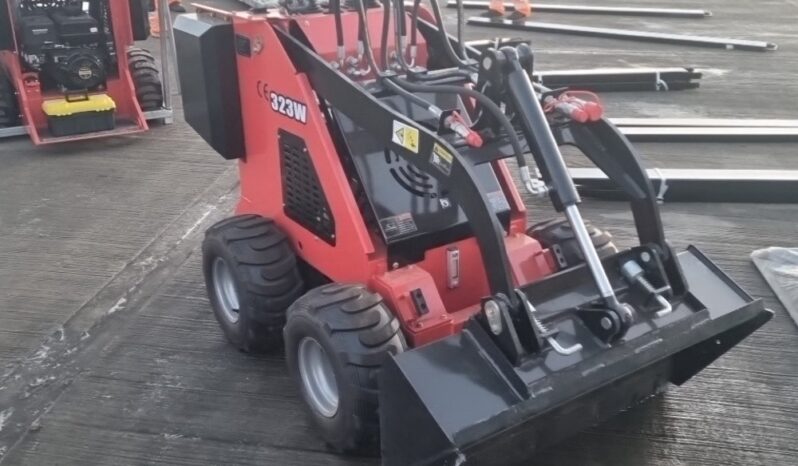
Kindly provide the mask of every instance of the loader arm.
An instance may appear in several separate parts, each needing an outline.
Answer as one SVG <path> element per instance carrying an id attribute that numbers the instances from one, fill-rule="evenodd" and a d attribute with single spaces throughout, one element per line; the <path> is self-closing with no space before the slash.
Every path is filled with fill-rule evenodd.
<path id="1" fill-rule="evenodd" d="M 387 106 L 344 75 L 334 69 L 305 44 L 282 29 L 274 28 L 298 71 L 306 73 L 317 95 L 331 106 L 343 113 L 410 164 L 447 185 L 458 204 L 463 210 L 478 242 L 492 294 L 501 294 L 513 298 L 515 289 L 503 239 L 504 231 L 499 221 L 490 208 L 488 199 L 476 184 L 471 163 L 448 143 L 437 135 Z M 394 141 L 393 134 L 397 127 L 408 128 L 418 134 L 417 149 L 413 150 Z M 452 156 L 452 164 L 448 175 L 430 161 L 435 146 L 442 148 Z"/>

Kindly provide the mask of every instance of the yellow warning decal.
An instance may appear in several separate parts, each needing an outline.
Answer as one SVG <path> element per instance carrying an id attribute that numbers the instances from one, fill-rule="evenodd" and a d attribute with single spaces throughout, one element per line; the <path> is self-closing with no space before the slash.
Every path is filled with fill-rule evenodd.
<path id="1" fill-rule="evenodd" d="M 418 154 L 419 150 L 419 132 L 418 128 L 413 127 L 396 120 L 393 121 L 392 141 L 408 150 Z"/>
<path id="2" fill-rule="evenodd" d="M 431 163 L 441 170 L 445 175 L 449 176 L 451 172 L 452 165 L 453 159 L 453 155 L 446 149 L 442 146 L 437 143 L 434 143 L 431 159 Z"/>

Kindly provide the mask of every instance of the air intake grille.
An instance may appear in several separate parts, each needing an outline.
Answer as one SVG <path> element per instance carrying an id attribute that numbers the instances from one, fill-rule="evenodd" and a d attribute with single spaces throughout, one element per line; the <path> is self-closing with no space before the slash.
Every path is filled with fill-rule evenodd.
<path id="1" fill-rule="evenodd" d="M 334 220 L 306 145 L 303 139 L 291 133 L 280 130 L 279 135 L 284 211 L 287 216 L 329 243 L 335 245 L 335 227 Z"/>

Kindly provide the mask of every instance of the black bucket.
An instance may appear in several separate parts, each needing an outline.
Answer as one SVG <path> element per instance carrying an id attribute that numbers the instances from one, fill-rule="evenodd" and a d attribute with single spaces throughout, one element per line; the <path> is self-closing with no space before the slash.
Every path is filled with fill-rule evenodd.
<path id="1" fill-rule="evenodd" d="M 609 345 L 596 338 L 573 313 L 555 321 L 562 344 L 581 343 L 583 350 L 567 357 L 549 349 L 533 359 L 514 367 L 479 323 L 472 321 L 460 333 L 398 355 L 387 361 L 380 374 L 380 409 L 383 464 L 387 466 L 513 464 L 529 458 L 538 450 L 556 443 L 658 393 L 669 383 L 681 385 L 769 320 L 773 314 L 758 300 L 754 300 L 694 247 L 678 255 L 690 292 L 673 305 L 674 311 L 664 316 L 647 315 L 638 319 L 621 341 Z M 596 299 L 589 290 L 593 287 L 584 268 L 576 268 L 525 288 L 526 295 L 541 313 Z M 612 277 L 621 298 L 624 291 L 619 277 Z"/>

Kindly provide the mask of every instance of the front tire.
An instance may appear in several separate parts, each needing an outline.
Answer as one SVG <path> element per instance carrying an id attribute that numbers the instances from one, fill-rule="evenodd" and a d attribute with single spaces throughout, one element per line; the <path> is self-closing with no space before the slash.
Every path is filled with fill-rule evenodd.
<path id="1" fill-rule="evenodd" d="M 284 334 L 287 364 L 305 402 L 312 420 L 327 443 L 338 452 L 369 454 L 378 453 L 379 439 L 378 395 L 378 374 L 383 363 L 390 354 L 399 354 L 407 348 L 397 320 L 378 295 L 358 285 L 328 284 L 312 290 L 298 300 L 289 309 Z"/>
<path id="2" fill-rule="evenodd" d="M 207 291 L 214 314 L 228 340 L 239 349 L 246 352 L 263 352 L 279 348 L 282 343 L 282 328 L 285 323 L 285 311 L 303 292 L 304 286 L 298 270 L 296 257 L 290 246 L 286 237 L 272 220 L 255 215 L 242 215 L 223 220 L 207 230 L 203 245 L 203 269 Z"/>

